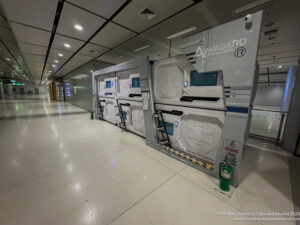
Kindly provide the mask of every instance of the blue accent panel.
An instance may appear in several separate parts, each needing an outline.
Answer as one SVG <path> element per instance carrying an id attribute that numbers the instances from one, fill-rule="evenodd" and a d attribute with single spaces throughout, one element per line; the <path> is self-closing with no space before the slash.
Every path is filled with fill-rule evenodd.
<path id="1" fill-rule="evenodd" d="M 165 122 L 165 124 L 168 135 L 173 136 L 174 130 L 174 124 L 173 123 Z M 162 121 L 159 121 L 159 126 L 162 127 L 163 127 L 163 125 Z"/>
<path id="2" fill-rule="evenodd" d="M 104 106 L 100 106 L 100 112 L 104 112 Z"/>
<path id="3" fill-rule="evenodd" d="M 132 78 L 132 88 L 140 88 L 140 78 L 138 77 L 134 77 L 136 78 Z"/>
<path id="4" fill-rule="evenodd" d="M 111 81 L 106 81 L 106 88 L 111 88 Z"/>
<path id="5" fill-rule="evenodd" d="M 199 73 L 195 70 L 192 70 L 190 76 L 190 86 L 215 86 L 217 85 L 218 77 L 218 73 L 217 71 L 213 72 L 205 72 Z"/>
<path id="6" fill-rule="evenodd" d="M 127 112 L 123 111 L 123 116 L 124 120 L 127 120 Z"/>
<path id="7" fill-rule="evenodd" d="M 230 112 L 242 113 L 247 114 L 249 110 L 248 108 L 244 107 L 227 106 L 227 111 Z"/>

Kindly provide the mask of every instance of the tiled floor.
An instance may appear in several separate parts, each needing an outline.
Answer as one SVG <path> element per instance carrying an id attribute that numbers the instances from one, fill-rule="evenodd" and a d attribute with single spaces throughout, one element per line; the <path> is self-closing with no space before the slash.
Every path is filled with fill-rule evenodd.
<path id="1" fill-rule="evenodd" d="M 103 121 L 91 121 L 89 114 L 67 103 L 51 103 L 46 100 L 29 99 L 25 100 L 17 99 L 0 102 L 0 225 L 82 225 L 86 224 L 143 225 L 183 225 L 270 224 L 295 224 L 294 222 L 254 221 L 233 221 L 234 216 L 218 215 L 222 212 L 286 212 L 293 211 L 292 195 L 289 171 L 289 155 L 284 154 L 279 150 L 273 151 L 253 148 L 260 143 L 250 143 L 251 147 L 247 147 L 242 165 L 241 183 L 230 198 L 214 190 L 218 181 L 145 145 L 144 139 Z"/>

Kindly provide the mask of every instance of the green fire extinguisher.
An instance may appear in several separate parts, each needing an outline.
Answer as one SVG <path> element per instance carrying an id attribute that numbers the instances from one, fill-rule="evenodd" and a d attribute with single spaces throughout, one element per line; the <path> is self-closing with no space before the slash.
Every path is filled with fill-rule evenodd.
<path id="1" fill-rule="evenodd" d="M 227 192 L 228 191 L 230 190 L 230 184 L 232 176 L 233 168 L 227 161 L 225 157 L 225 161 L 224 161 L 221 163 L 220 164 L 219 172 L 220 180 L 220 189 Z"/>

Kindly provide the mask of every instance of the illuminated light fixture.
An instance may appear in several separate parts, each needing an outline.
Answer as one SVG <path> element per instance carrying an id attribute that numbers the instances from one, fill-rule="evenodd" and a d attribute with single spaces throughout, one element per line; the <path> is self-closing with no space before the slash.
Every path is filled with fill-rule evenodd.
<path id="1" fill-rule="evenodd" d="M 8 61 L 12 60 L 10 58 L 6 58 L 7 62 Z"/>
<path id="2" fill-rule="evenodd" d="M 74 27 L 76 30 L 81 31 L 83 30 L 83 27 L 81 25 L 77 24 L 75 24 Z"/>
<path id="3" fill-rule="evenodd" d="M 252 2 L 251 2 L 240 7 L 234 10 L 234 13 L 235 15 L 246 12 L 247 11 L 251 10 L 266 4 L 275 0 L 257 0 Z"/>
<path id="4" fill-rule="evenodd" d="M 68 48 L 71 48 L 71 45 L 67 43 L 66 44 L 65 42 L 64 47 Z"/>
<path id="5" fill-rule="evenodd" d="M 142 50 L 146 49 L 150 47 L 150 45 L 147 45 L 143 46 L 139 48 L 134 50 L 134 52 L 138 52 Z"/>
<path id="6" fill-rule="evenodd" d="M 282 65 L 279 65 L 278 68 L 282 68 Z"/>
<path id="7" fill-rule="evenodd" d="M 59 61 L 58 60 L 54 60 L 55 63 L 59 63 Z"/>
<path id="8" fill-rule="evenodd" d="M 183 35 L 189 33 L 198 29 L 198 27 L 196 26 L 192 26 L 194 27 L 191 27 L 176 33 L 168 36 L 165 38 L 169 39 L 172 39 Z"/>
<path id="9" fill-rule="evenodd" d="M 52 63 L 52 67 L 55 68 L 58 66 L 54 64 L 53 65 Z"/>
<path id="10" fill-rule="evenodd" d="M 63 57 L 64 55 L 62 53 L 58 53 L 59 58 L 60 57 Z"/>
<path id="11" fill-rule="evenodd" d="M 51 69 L 50 71 L 49 69 L 48 73 L 52 73 Z"/>

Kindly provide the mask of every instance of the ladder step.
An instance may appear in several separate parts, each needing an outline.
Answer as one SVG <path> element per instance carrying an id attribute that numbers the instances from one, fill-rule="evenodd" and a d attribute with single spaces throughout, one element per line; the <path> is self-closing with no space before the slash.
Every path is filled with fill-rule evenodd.
<path id="1" fill-rule="evenodd" d="M 169 144 L 169 141 L 167 140 L 163 140 L 161 141 L 160 142 L 161 145 Z"/>
<path id="2" fill-rule="evenodd" d="M 159 113 L 155 113 L 154 116 L 156 118 L 161 118 L 161 115 Z"/>
<path id="3" fill-rule="evenodd" d="M 157 127 L 156 130 L 159 131 L 163 131 L 164 129 L 164 127 Z"/>

